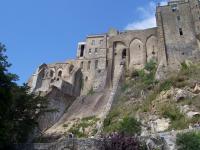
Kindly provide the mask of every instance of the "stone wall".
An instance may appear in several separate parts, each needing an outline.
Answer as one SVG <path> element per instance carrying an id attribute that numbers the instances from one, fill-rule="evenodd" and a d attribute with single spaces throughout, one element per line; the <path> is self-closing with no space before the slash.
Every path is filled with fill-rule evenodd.
<path id="1" fill-rule="evenodd" d="M 160 26 L 164 32 L 164 35 L 167 59 L 169 66 L 170 69 L 176 69 L 180 68 L 180 65 L 184 60 L 189 59 L 198 59 L 197 53 L 199 53 L 199 47 L 197 43 L 197 36 L 196 36 L 200 31 L 200 27 L 199 25 L 200 21 L 198 13 L 199 15 L 199 3 L 195 0 L 190 0 L 189 2 L 187 1 L 182 1 L 170 3 L 166 6 L 161 6 L 157 8 L 157 14 L 161 16 L 159 20 L 164 25 Z M 197 33 L 197 29 L 198 27 L 198 31 Z"/>

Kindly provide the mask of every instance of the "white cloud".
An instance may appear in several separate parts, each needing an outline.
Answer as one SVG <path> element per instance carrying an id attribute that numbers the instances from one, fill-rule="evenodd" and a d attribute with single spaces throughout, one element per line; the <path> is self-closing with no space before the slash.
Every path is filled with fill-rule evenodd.
<path id="1" fill-rule="evenodd" d="M 138 14 L 140 14 L 141 19 L 138 21 L 134 21 L 128 24 L 125 28 L 125 30 L 143 29 L 154 27 L 156 26 L 156 20 L 155 15 L 156 7 L 156 3 L 152 1 L 145 7 L 141 7 L 137 8 Z M 167 1 L 165 0 L 166 1 L 162 1 L 161 0 L 160 5 L 166 5 L 167 3 Z"/>

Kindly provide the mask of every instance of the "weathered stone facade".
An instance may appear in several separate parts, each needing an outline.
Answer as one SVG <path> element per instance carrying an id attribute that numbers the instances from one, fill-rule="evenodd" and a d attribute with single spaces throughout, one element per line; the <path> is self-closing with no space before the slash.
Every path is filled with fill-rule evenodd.
<path id="1" fill-rule="evenodd" d="M 176 0 L 178 1 L 171 0 L 168 5 L 162 6 L 157 5 L 156 13 L 157 27 L 143 30 L 132 30 L 120 32 L 116 30 L 112 29 L 107 33 L 103 34 L 87 36 L 86 41 L 78 43 L 77 56 L 76 60 L 73 60 L 62 63 L 51 64 L 49 65 L 44 64 L 39 67 L 36 72 L 29 81 L 29 85 L 31 88 L 31 92 L 42 93 L 47 93 L 51 92 L 52 87 L 56 88 L 64 94 L 66 94 L 73 99 L 81 95 L 86 95 L 90 91 L 102 91 L 103 89 L 112 88 L 115 75 L 119 72 L 121 64 L 125 64 L 126 68 L 131 71 L 143 68 L 145 64 L 152 59 L 156 61 L 158 65 L 157 77 L 160 79 L 166 70 L 171 71 L 177 70 L 182 62 L 188 59 L 194 61 L 200 59 L 200 5 L 199 0 Z M 54 118 L 53 121 L 59 118 L 61 114 Z M 55 100 L 55 96 L 51 96 L 54 100 Z"/>

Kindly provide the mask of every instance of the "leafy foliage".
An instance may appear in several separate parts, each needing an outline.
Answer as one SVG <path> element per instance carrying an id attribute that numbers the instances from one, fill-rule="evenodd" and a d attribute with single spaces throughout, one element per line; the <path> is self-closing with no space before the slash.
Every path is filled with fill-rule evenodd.
<path id="1" fill-rule="evenodd" d="M 200 148 L 200 132 L 187 132 L 189 133 L 179 134 L 178 133 L 177 138 L 176 142 L 178 149 L 179 150 L 199 150 Z"/>
<path id="2" fill-rule="evenodd" d="M 15 143 L 26 142 L 30 134 L 37 125 L 37 120 L 40 115 L 47 111 L 47 104 L 48 104 L 47 100 L 42 98 L 39 96 L 34 96 L 33 94 L 29 94 L 29 89 L 27 85 L 19 86 L 14 82 L 18 79 L 17 75 L 9 73 L 8 69 L 11 65 L 11 64 L 7 62 L 7 57 L 5 54 L 6 50 L 4 45 L 0 44 L 0 149 L 8 149 L 11 144 L 11 143 Z"/>
<path id="3" fill-rule="evenodd" d="M 119 124 L 119 130 L 120 132 L 125 134 L 126 135 L 130 135 L 139 134 L 141 131 L 141 123 L 136 120 L 135 118 L 131 117 L 125 117 Z"/>

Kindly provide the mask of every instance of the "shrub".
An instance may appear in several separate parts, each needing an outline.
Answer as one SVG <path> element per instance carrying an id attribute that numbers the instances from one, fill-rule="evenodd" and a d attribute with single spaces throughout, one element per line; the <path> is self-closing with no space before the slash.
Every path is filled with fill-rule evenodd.
<path id="1" fill-rule="evenodd" d="M 124 133 L 127 135 L 131 135 L 138 134 L 141 132 L 141 123 L 136 120 L 135 118 L 131 117 L 126 117 L 120 122 L 119 127 L 119 132 Z"/>
<path id="2" fill-rule="evenodd" d="M 95 93 L 93 89 L 94 88 L 91 88 L 88 93 L 88 95 L 93 95 Z"/>
<path id="3" fill-rule="evenodd" d="M 200 132 L 187 132 L 189 133 L 179 134 L 178 133 L 177 138 L 176 142 L 178 149 L 179 150 L 199 150 L 200 148 Z"/>
<path id="4" fill-rule="evenodd" d="M 156 67 L 157 65 L 155 61 L 154 60 L 150 60 L 149 62 L 145 64 L 145 69 L 151 72 L 155 72 L 156 71 Z"/>
<path id="5" fill-rule="evenodd" d="M 168 80 L 164 81 L 164 82 L 160 84 L 160 91 L 162 91 L 169 90 L 172 86 L 173 84 L 171 80 Z"/>

